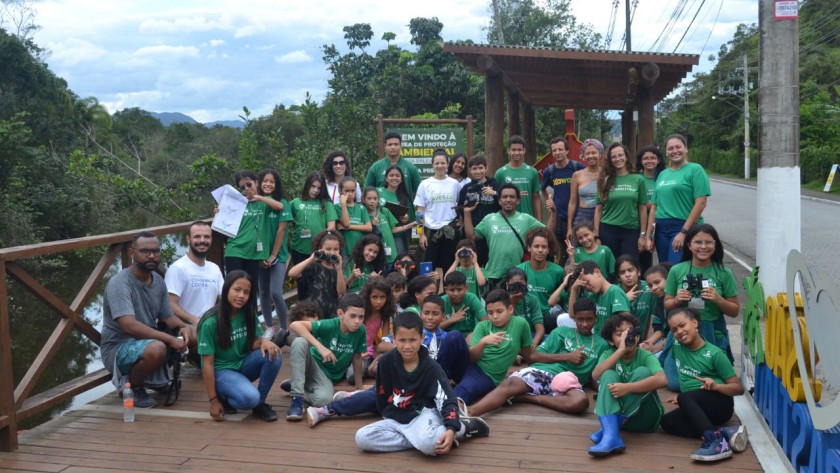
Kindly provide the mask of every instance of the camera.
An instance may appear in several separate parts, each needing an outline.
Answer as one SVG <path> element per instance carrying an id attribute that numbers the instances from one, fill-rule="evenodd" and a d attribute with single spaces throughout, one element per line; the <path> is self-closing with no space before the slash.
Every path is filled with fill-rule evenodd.
<path id="1" fill-rule="evenodd" d="M 394 268 L 398 270 L 403 270 L 404 268 L 406 272 L 410 273 L 416 268 L 416 264 L 414 262 L 408 261 L 399 260 L 394 263 Z"/>
<path id="2" fill-rule="evenodd" d="M 625 347 L 629 348 L 635 346 L 641 333 L 641 327 L 637 326 L 630 330 L 625 339 Z"/>
<path id="3" fill-rule="evenodd" d="M 528 287 L 526 283 L 520 282 L 512 282 L 507 285 L 507 289 L 510 294 L 522 294 L 524 295 L 528 293 Z"/>
<path id="4" fill-rule="evenodd" d="M 698 274 L 687 274 L 685 278 L 685 288 L 693 295 L 699 295 L 704 288 L 708 287 L 708 281 L 704 279 L 702 275 Z"/>
<path id="5" fill-rule="evenodd" d="M 339 259 L 338 255 L 324 252 L 319 250 L 314 253 L 314 256 L 317 261 L 325 261 L 334 264 L 338 263 Z"/>
<path id="6" fill-rule="evenodd" d="M 472 252 L 468 249 L 464 248 L 460 250 L 459 249 L 457 256 L 460 258 L 469 258 L 472 256 Z"/>

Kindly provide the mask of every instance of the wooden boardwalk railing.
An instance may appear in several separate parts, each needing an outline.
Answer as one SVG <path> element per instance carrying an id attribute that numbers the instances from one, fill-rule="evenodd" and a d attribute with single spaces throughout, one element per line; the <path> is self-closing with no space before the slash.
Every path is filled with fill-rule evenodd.
<path id="1" fill-rule="evenodd" d="M 105 368 L 79 377 L 32 396 L 32 391 L 53 359 L 60 346 L 74 329 L 80 332 L 98 346 L 101 333 L 82 317 L 85 307 L 98 290 L 106 273 L 120 255 L 123 267 L 129 266 L 128 248 L 133 236 L 140 231 L 149 231 L 159 236 L 185 233 L 192 222 L 134 230 L 123 232 L 0 249 L 0 450 L 11 451 L 17 449 L 17 426 L 19 421 L 49 409 L 85 391 L 107 382 L 111 378 Z M 15 387 L 13 376 L 13 356 L 11 344 L 8 279 L 9 275 L 60 316 L 55 328 L 44 344 L 31 366 Z M 68 303 L 62 300 L 31 275 L 19 262 L 24 259 L 52 255 L 100 246 L 108 247 L 72 301 Z M 214 233 L 214 241 L 208 257 L 221 265 L 222 236 Z"/>

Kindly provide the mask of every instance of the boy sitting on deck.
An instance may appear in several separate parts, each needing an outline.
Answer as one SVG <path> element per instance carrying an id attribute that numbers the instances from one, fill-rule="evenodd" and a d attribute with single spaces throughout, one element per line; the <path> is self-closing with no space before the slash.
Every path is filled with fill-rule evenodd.
<path id="1" fill-rule="evenodd" d="M 572 414 L 583 413 L 589 407 L 589 401 L 581 386 L 587 384 L 602 352 L 608 348 L 607 342 L 599 335 L 592 332 L 596 319 L 594 302 L 587 298 L 581 298 L 576 301 L 574 309 L 576 328 L 560 326 L 555 329 L 531 355 L 532 365 L 513 373 L 491 392 L 475 404 L 469 407 L 469 415 L 480 415 L 498 408 L 505 404 L 509 399 L 541 405 L 557 411 Z M 552 389 L 552 380 L 559 375 L 568 380 L 564 383 L 568 389 L 563 394 Z M 578 379 L 572 379 L 569 374 Z"/>
<path id="2" fill-rule="evenodd" d="M 361 388 L 363 375 L 361 355 L 367 352 L 366 335 L 363 323 L 365 310 L 362 297 L 354 293 L 347 293 L 339 301 L 338 317 L 316 321 L 299 320 L 292 323 L 290 329 L 299 336 L 291 344 L 291 379 L 281 383 L 281 389 L 291 393 L 292 399 L 286 418 L 290 421 L 300 421 L 303 417 L 303 400 L 314 406 L 323 406 L 333 398 L 333 384 L 344 379 L 348 366 L 352 363 L 355 375 L 354 384 Z"/>
<path id="3" fill-rule="evenodd" d="M 383 355 L 380 359 L 375 388 L 377 397 L 376 404 L 384 419 L 359 429 L 355 435 L 356 444 L 363 450 L 377 452 L 387 452 L 416 449 L 427 455 L 442 455 L 448 453 L 458 439 L 490 436 L 490 428 L 481 418 L 459 419 L 456 399 L 449 385 L 449 381 L 441 368 L 429 355 L 428 351 L 423 345 L 423 324 L 419 316 L 408 311 L 396 316 L 393 323 L 396 348 Z"/>

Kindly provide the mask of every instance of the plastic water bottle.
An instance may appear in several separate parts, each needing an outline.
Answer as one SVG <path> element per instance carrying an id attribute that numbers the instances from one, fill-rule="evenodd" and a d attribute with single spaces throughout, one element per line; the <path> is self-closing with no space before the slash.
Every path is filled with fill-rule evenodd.
<path id="1" fill-rule="evenodd" d="M 424 211 L 419 211 L 421 212 L 417 212 L 417 216 L 416 220 L 418 225 L 416 228 L 416 231 L 418 235 L 419 236 L 423 234 L 424 224 Z"/>
<path id="2" fill-rule="evenodd" d="M 124 422 L 134 422 L 135 418 L 134 399 L 133 392 L 130 383 L 125 383 L 125 386 L 123 390 L 123 412 Z"/>

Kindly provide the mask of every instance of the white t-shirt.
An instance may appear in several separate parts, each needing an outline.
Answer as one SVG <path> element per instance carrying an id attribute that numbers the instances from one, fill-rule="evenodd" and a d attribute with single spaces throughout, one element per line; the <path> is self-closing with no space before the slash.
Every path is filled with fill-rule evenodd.
<path id="1" fill-rule="evenodd" d="M 340 190 L 337 183 L 331 182 L 327 182 L 327 192 L 329 197 L 333 202 L 335 204 L 340 204 Z M 356 202 L 361 202 L 361 189 L 357 182 L 356 191 Z"/>
<path id="2" fill-rule="evenodd" d="M 217 297 L 221 294 L 224 279 L 221 270 L 214 262 L 206 261 L 202 267 L 196 264 L 185 254 L 169 267 L 165 274 L 165 282 L 168 293 L 173 294 L 180 297 L 178 305 L 190 314 L 199 317 L 216 304 Z"/>
<path id="3" fill-rule="evenodd" d="M 427 178 L 420 183 L 414 201 L 414 205 L 418 207 L 424 207 L 424 227 L 436 230 L 441 228 L 456 218 L 456 212 L 453 207 L 457 206 L 457 201 L 460 185 L 456 180 L 447 176 L 443 179 L 438 179 L 434 177 Z"/>

